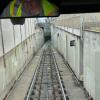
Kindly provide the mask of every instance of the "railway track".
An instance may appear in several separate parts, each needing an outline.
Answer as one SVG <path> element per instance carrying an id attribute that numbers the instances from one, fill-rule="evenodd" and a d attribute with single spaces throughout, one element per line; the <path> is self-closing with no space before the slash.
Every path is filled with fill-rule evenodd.
<path id="1" fill-rule="evenodd" d="M 56 60 L 54 56 L 52 51 L 51 46 L 52 45 L 48 44 L 47 48 L 44 50 L 39 64 L 37 67 L 37 68 L 33 77 L 33 79 L 30 86 L 29 90 L 25 99 L 26 100 L 69 100 L 68 96 L 67 95 L 63 81 L 59 70 L 57 66 Z"/>

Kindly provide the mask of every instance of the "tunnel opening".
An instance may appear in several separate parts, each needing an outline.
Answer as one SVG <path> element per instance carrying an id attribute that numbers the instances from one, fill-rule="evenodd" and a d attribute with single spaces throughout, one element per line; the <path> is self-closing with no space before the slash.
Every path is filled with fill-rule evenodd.
<path id="1" fill-rule="evenodd" d="M 51 42 L 51 36 L 45 36 L 44 40 L 45 38 L 45 42 L 49 41 L 50 40 Z"/>

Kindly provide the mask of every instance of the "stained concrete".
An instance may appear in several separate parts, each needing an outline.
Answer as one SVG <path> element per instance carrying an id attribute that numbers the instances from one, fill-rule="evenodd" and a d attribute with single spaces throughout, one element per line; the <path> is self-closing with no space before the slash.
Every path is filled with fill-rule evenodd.
<path id="1" fill-rule="evenodd" d="M 15 85 L 13 89 L 6 100 L 24 100 L 25 97 L 31 82 L 33 76 L 37 65 L 39 61 L 40 56 L 42 53 L 43 49 L 41 49 L 31 62 L 27 67 L 20 78 Z M 69 100 L 88 100 L 85 95 L 84 92 L 81 87 L 75 84 L 75 79 L 74 81 L 73 76 L 72 74 L 69 70 L 67 66 L 65 64 L 62 58 L 58 53 L 57 51 L 53 49 L 53 52 L 55 56 L 59 69 L 63 79 L 64 83 L 67 93 L 67 94 L 69 98 Z"/>
<path id="2" fill-rule="evenodd" d="M 36 68 L 39 62 L 40 58 L 40 57 L 42 54 L 43 48 L 45 48 L 45 45 L 36 55 L 28 65 L 24 71 L 19 79 L 18 79 L 13 88 L 10 92 L 7 98 L 5 99 L 8 100 L 24 100 L 26 96 L 26 94 L 29 88 L 31 82 Z"/>
<path id="3" fill-rule="evenodd" d="M 67 94 L 69 98 L 69 100 L 88 100 L 85 95 L 83 89 L 79 86 L 75 84 L 75 79 L 74 79 L 72 74 L 68 68 L 65 64 L 63 58 L 62 59 L 61 55 L 59 55 L 57 51 L 54 49 L 53 50 L 58 66 L 59 69 L 64 83 L 67 93 Z"/>

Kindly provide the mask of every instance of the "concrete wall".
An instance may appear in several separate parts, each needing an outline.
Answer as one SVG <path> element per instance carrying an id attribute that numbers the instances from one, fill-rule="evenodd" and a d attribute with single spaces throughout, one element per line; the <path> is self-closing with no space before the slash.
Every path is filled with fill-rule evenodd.
<path id="1" fill-rule="evenodd" d="M 95 100 L 100 100 L 100 94 L 99 96 L 100 90 L 100 77 L 99 79 L 100 73 L 100 59 L 99 61 L 100 57 L 100 33 L 91 31 L 85 31 L 84 34 L 84 64 L 83 62 L 84 66 L 84 85 L 87 90 L 89 93 L 94 99 Z"/>
<path id="2" fill-rule="evenodd" d="M 23 25 L 15 25 L 13 26 L 10 20 L 11 19 L 1 19 L 0 22 L 0 100 L 2 100 L 6 95 L 9 91 L 11 87 L 12 87 L 14 83 L 18 78 L 19 76 L 22 72 L 29 61 L 42 46 L 44 43 L 44 37 L 42 29 L 35 29 L 35 25 L 34 23 L 35 19 L 31 19 L 29 18 L 25 20 L 25 24 Z"/>
<path id="3" fill-rule="evenodd" d="M 100 77 L 99 79 L 100 73 L 100 34 L 99 32 L 91 31 L 83 31 L 83 58 L 81 58 L 80 54 L 82 53 L 80 47 L 80 30 L 78 29 L 74 29 L 62 27 L 59 27 L 51 26 L 52 39 L 52 43 L 54 46 L 60 53 L 69 64 L 71 68 L 72 68 L 76 75 L 78 79 L 83 80 L 84 86 L 87 91 L 91 97 L 93 97 L 94 100 L 100 100 L 100 94 L 99 96 L 100 90 Z M 70 42 L 71 40 L 75 40 L 75 46 L 70 46 Z M 81 59 L 82 59 L 83 65 L 80 64 Z M 59 36 L 56 35 L 60 34 L 59 35 Z"/>
<path id="4" fill-rule="evenodd" d="M 80 68 L 80 37 L 79 36 L 74 34 L 74 35 L 71 33 L 60 28 L 55 27 L 54 29 L 52 26 L 51 31 L 52 43 L 54 46 L 61 54 L 64 58 L 69 64 L 75 73 L 78 79 L 80 79 L 80 78 L 83 73 L 83 69 Z M 75 46 L 70 46 L 70 42 L 73 40 L 75 40 Z"/>

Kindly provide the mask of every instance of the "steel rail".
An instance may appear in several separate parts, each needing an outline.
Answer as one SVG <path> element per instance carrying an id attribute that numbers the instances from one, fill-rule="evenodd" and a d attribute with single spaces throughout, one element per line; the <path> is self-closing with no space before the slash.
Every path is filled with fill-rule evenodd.
<path id="1" fill-rule="evenodd" d="M 43 68 L 42 69 L 42 75 L 41 78 L 42 76 L 41 80 L 40 89 L 41 90 L 42 84 L 43 79 L 42 81 L 43 76 L 44 64 L 44 62 L 42 64 Z M 43 58 L 44 56 L 43 62 L 44 60 L 45 62 L 45 57 L 44 57 L 45 51 L 44 49 Z M 40 91 L 39 92 L 39 100 L 40 100 L 41 91 Z M 41 60 L 41 61 L 42 61 L 43 60 Z M 41 65 L 40 64 L 40 66 L 41 66 Z"/>
<path id="2" fill-rule="evenodd" d="M 39 62 L 36 68 L 33 78 L 31 82 L 31 84 L 27 93 L 27 95 L 25 99 L 25 100 L 29 100 L 32 90 L 32 88 L 35 82 L 34 80 L 36 79 L 36 76 L 40 65 L 43 57 L 44 51 L 43 52 L 43 53 L 39 59 Z"/>
<path id="3" fill-rule="evenodd" d="M 66 98 L 66 95 L 64 90 L 65 90 L 62 83 L 60 76 L 59 68 L 58 67 L 55 57 L 51 48 L 51 44 L 48 44 L 46 49 L 43 52 L 42 57 L 40 57 L 40 60 L 37 67 L 36 66 L 36 70 L 31 83 L 29 90 L 27 93 L 26 99 L 24 100 L 35 100 L 33 99 L 38 100 L 70 100 Z M 34 95 L 34 90 L 37 93 L 35 94 Z M 35 86 L 35 90 L 34 88 Z"/>
<path id="4" fill-rule="evenodd" d="M 53 54 L 53 50 L 52 53 L 53 57 L 55 64 L 54 62 L 57 72 L 57 73 L 59 80 L 61 88 L 63 95 L 63 99 L 66 100 L 68 100 L 66 98 L 66 94 L 65 94 L 63 86 L 61 80 L 59 71 L 57 62 L 56 61 L 55 55 Z"/>

